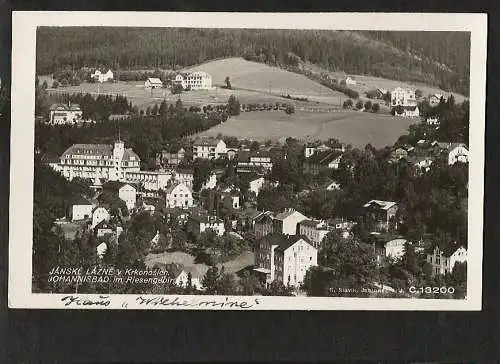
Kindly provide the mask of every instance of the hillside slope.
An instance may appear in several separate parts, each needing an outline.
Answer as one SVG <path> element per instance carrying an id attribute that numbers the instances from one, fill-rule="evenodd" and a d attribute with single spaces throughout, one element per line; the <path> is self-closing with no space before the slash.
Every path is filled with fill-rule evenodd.
<path id="1" fill-rule="evenodd" d="M 262 63 L 248 61 L 241 58 L 234 57 L 225 59 L 208 62 L 188 69 L 190 71 L 205 71 L 211 75 L 213 84 L 223 85 L 226 77 L 229 77 L 232 87 L 238 89 L 244 89 L 281 95 L 289 94 L 293 96 L 305 96 L 309 97 L 313 96 L 336 97 L 343 95 L 317 83 L 309 79 L 305 76 L 287 71 L 277 67 L 273 67 Z"/>
<path id="2" fill-rule="evenodd" d="M 176 69 L 203 63 L 214 59 L 232 57 L 242 57 L 248 60 L 280 66 L 293 66 L 302 61 L 317 64 L 331 71 L 343 71 L 349 73 L 370 75 L 406 81 L 421 81 L 448 89 L 468 94 L 469 76 L 468 72 L 470 41 L 467 32 L 409 32 L 403 36 L 388 32 L 364 32 L 321 30 L 207 29 L 166 28 L 74 27 L 42 27 L 37 29 L 37 74 L 46 74 L 67 66 L 74 67 L 106 65 L 115 69 L 154 67 Z M 419 48 L 420 56 L 415 52 L 414 48 Z"/>

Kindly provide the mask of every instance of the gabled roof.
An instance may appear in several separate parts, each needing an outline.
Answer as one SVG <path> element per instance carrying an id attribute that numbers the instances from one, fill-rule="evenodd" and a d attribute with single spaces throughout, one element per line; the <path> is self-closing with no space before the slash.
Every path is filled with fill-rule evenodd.
<path id="1" fill-rule="evenodd" d="M 371 200 L 363 206 L 366 208 L 374 205 L 376 206 L 380 209 L 387 210 L 392 207 L 398 204 L 396 202 L 379 200 Z"/>
<path id="2" fill-rule="evenodd" d="M 220 139 L 210 138 L 197 138 L 193 143 L 194 146 L 217 146 L 221 141 Z"/>
<path id="3" fill-rule="evenodd" d="M 319 164 L 326 165 L 333 161 L 342 155 L 342 152 L 338 151 L 322 151 L 314 154 L 305 160 L 308 161 L 306 162 Z"/>
<path id="4" fill-rule="evenodd" d="M 72 201 L 72 203 L 70 203 L 74 206 L 75 205 L 94 205 L 88 199 L 82 196 L 76 196 Z"/>
<path id="5" fill-rule="evenodd" d="M 176 183 L 170 186 L 165 189 L 165 193 L 168 194 L 172 193 L 174 189 L 181 185 L 186 187 L 189 191 L 191 194 L 192 192 L 191 188 L 187 185 L 179 182 L 180 183 Z"/>
<path id="6" fill-rule="evenodd" d="M 306 219 L 308 220 L 304 220 L 299 223 L 301 225 L 311 227 L 316 227 L 322 222 L 311 219 Z"/>
<path id="7" fill-rule="evenodd" d="M 148 83 L 157 84 L 163 84 L 161 80 L 158 78 L 149 78 L 146 80 L 150 82 Z"/>
<path id="8" fill-rule="evenodd" d="M 118 181 L 108 181 L 103 184 L 102 183 L 102 188 L 105 189 L 110 190 L 117 191 L 123 187 L 123 186 L 128 185 L 134 188 L 135 188 L 132 184 Z"/>
<path id="9" fill-rule="evenodd" d="M 274 250 L 277 251 L 284 252 L 285 251 L 299 241 L 302 240 L 313 247 L 308 238 L 302 235 L 298 235 L 288 236 L 281 235 L 282 239 L 275 239 L 273 244 L 271 245 L 277 245 L 276 249 Z"/>
<path id="10" fill-rule="evenodd" d="M 438 247 L 445 257 L 449 257 L 455 253 L 459 248 L 466 248 L 463 246 L 459 246 L 455 241 L 455 243 L 451 243 L 446 245 L 444 248 Z"/>
<path id="11" fill-rule="evenodd" d="M 283 220 L 295 214 L 299 214 L 305 217 L 305 216 L 298 211 L 297 211 L 293 209 L 284 209 L 286 210 L 282 212 L 277 214 L 275 217 L 275 219 L 279 220 Z"/>

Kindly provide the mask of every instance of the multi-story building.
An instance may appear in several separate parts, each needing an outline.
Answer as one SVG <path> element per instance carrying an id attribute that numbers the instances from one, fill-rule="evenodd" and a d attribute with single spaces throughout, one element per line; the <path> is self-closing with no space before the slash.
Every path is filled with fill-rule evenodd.
<path id="1" fill-rule="evenodd" d="M 442 275 L 452 272 L 457 262 L 463 263 L 467 261 L 467 249 L 463 246 L 457 247 L 457 244 L 451 244 L 446 248 L 442 249 L 437 246 L 435 246 L 432 252 L 427 255 L 427 262 L 431 264 L 432 268 L 432 272 L 433 276 L 438 275 Z"/>
<path id="2" fill-rule="evenodd" d="M 94 207 L 94 206 L 91 202 L 84 198 L 81 198 L 73 202 L 71 213 L 71 217 L 72 221 L 76 221 L 86 219 L 92 217 L 92 211 Z"/>
<path id="3" fill-rule="evenodd" d="M 125 148 L 123 141 L 116 141 L 114 145 L 104 144 L 75 144 L 64 151 L 60 158 L 60 163 L 51 165 L 54 169 L 62 174 L 66 178 L 70 180 L 76 177 L 95 180 L 97 178 L 107 180 L 124 181 L 126 172 L 138 172 L 140 169 L 140 158 L 131 148 Z"/>
<path id="4" fill-rule="evenodd" d="M 297 235 L 297 226 L 301 221 L 309 219 L 299 212 L 292 208 L 287 208 L 282 212 L 276 215 L 273 220 L 273 232 L 282 234 L 287 235 Z"/>
<path id="5" fill-rule="evenodd" d="M 395 115 L 409 117 L 419 117 L 419 111 L 415 94 L 414 90 L 398 87 L 391 92 L 391 106 L 395 113 Z"/>
<path id="6" fill-rule="evenodd" d="M 135 207 L 137 199 L 137 191 L 135 187 L 130 184 L 117 181 L 108 181 L 102 185 L 102 191 L 108 191 L 116 195 L 123 201 L 126 203 L 127 209 L 131 210 Z"/>
<path id="7" fill-rule="evenodd" d="M 371 200 L 364 205 L 365 211 L 365 221 L 370 224 L 375 231 L 382 232 L 390 230 L 392 223 L 395 229 L 397 227 L 396 214 L 398 210 L 398 206 L 397 202 L 376 200 Z"/>
<path id="8" fill-rule="evenodd" d="M 161 189 L 165 189 L 174 177 L 174 174 L 170 171 L 142 171 L 126 171 L 123 181 L 129 183 L 135 184 L 142 187 L 148 191 L 157 191 Z"/>
<path id="9" fill-rule="evenodd" d="M 338 169 L 343 155 L 343 153 L 339 151 L 317 151 L 309 157 L 304 160 L 303 165 L 303 172 L 307 174 L 317 175 L 326 170 L 331 169 Z"/>
<path id="10" fill-rule="evenodd" d="M 220 139 L 208 138 L 199 138 L 194 141 L 193 146 L 193 160 L 197 158 L 212 159 L 218 159 L 227 155 L 227 150 L 226 145 L 224 141 Z"/>
<path id="11" fill-rule="evenodd" d="M 317 265 L 317 254 L 318 250 L 303 236 L 287 236 L 280 234 L 271 234 L 261 239 L 257 246 L 255 257 L 255 264 L 256 268 L 254 270 L 264 275 L 266 283 L 270 283 L 276 280 L 288 286 L 298 287 L 303 281 L 307 271 L 311 267 Z"/>
<path id="12" fill-rule="evenodd" d="M 310 242 L 316 249 L 320 248 L 321 244 L 326 236 L 331 230 L 326 223 L 327 222 L 309 219 L 299 222 L 299 234 L 308 238 Z"/>
<path id="13" fill-rule="evenodd" d="M 177 168 L 174 173 L 174 178 L 177 182 L 182 183 L 192 188 L 193 186 L 194 177 L 194 173 L 193 169 L 185 168 Z"/>
<path id="14" fill-rule="evenodd" d="M 254 220 L 254 224 L 253 229 L 254 229 L 254 233 L 257 239 L 261 238 L 272 233 L 273 231 L 273 216 L 272 212 L 268 211 L 266 211 L 257 216 Z"/>
<path id="15" fill-rule="evenodd" d="M 191 188 L 185 184 L 181 183 L 176 183 L 166 189 L 165 193 L 166 203 L 166 208 L 172 208 L 177 207 L 188 208 L 194 206 L 194 202 Z"/>
<path id="16" fill-rule="evenodd" d="M 210 89 L 212 88 L 212 78 L 208 73 L 201 71 L 194 72 L 182 75 L 183 74 L 178 74 L 175 78 L 174 82 L 181 85 L 185 89 L 197 90 Z"/>
<path id="17" fill-rule="evenodd" d="M 448 165 L 452 165 L 458 162 L 464 163 L 468 163 L 469 156 L 469 152 L 466 145 L 463 143 L 456 143 L 440 142 L 434 141 L 431 145 L 436 148 L 437 148 L 440 153 L 447 153 Z"/>
<path id="18" fill-rule="evenodd" d="M 218 236 L 222 236 L 225 231 L 224 221 L 220 219 L 215 216 L 205 214 L 203 215 L 192 215 L 188 218 L 187 225 L 187 232 L 197 236 L 203 233 L 209 229 L 215 232 Z"/>
<path id="19" fill-rule="evenodd" d="M 273 164 L 271 160 L 271 155 L 267 152 L 262 151 L 258 152 L 247 152 L 243 151 L 238 154 L 237 161 L 238 159 L 237 170 L 244 170 L 248 169 L 250 171 L 254 170 L 255 168 L 259 168 L 265 171 L 271 171 Z"/>
<path id="20" fill-rule="evenodd" d="M 173 146 L 156 154 L 156 163 L 157 167 L 176 167 L 184 160 L 186 152 L 184 148 L 180 146 Z"/>
<path id="21" fill-rule="evenodd" d="M 265 181 L 263 177 L 256 177 L 252 179 L 250 179 L 249 184 L 249 191 L 253 192 L 257 197 L 259 193 L 263 186 Z"/>
<path id="22" fill-rule="evenodd" d="M 49 111 L 49 123 L 54 125 L 69 124 L 73 124 L 81 121 L 83 117 L 83 113 L 79 105 L 70 103 L 68 105 L 62 104 L 51 104 Z"/>

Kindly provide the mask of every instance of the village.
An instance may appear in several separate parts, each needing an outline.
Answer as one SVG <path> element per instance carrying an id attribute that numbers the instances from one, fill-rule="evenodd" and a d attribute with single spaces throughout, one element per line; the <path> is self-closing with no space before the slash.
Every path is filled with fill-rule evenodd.
<path id="1" fill-rule="evenodd" d="M 141 157 L 117 135 L 114 144 L 72 144 L 59 158 L 45 159 L 44 163 L 69 181 L 84 181 L 89 187 L 87 195 L 78 196 L 65 216 L 55 221 L 70 240 L 78 232 L 95 235 L 97 263 L 104 260 L 108 251 L 120 244 L 120 236 L 137 216 L 144 215 L 161 222 L 161 228 L 151 231 L 143 262 L 147 267 L 167 269 L 177 286 L 204 292 L 210 267 L 217 267 L 236 280 L 253 279 L 261 287 L 280 287 L 289 294 L 300 295 L 307 293 L 304 284 L 309 271 L 318 266 L 325 243 L 330 238 L 351 242 L 360 237 L 360 222 L 369 234 L 363 236 L 363 243 L 370 247 L 377 267 L 401 261 L 409 248 L 427 264 L 430 278 L 452 274 L 455 263 L 466 262 L 467 248 L 450 240 L 444 247 L 436 244 L 431 237 L 423 235 L 417 240 L 412 240 L 399 230 L 403 217 L 398 211 L 401 201 L 387 201 L 375 194 L 358 206 L 359 214 L 347 216 L 333 212 L 308 215 L 294 205 L 278 210 L 266 209 L 261 195 L 264 190 L 279 199 L 281 179 L 279 166 L 299 163 L 298 172 L 308 182 L 293 192 L 296 196 L 333 195 L 347 187 L 338 170 L 353 171 L 355 167 L 344 160 L 352 148 L 333 139 L 328 141 L 304 142 L 290 138 L 283 143 L 264 143 L 231 137 L 192 137 L 171 145 L 156 154 L 155 169 L 141 170 Z M 396 143 L 389 151 L 385 165 L 407 165 L 413 176 L 421 176 L 435 169 L 468 163 L 468 148 L 464 142 L 446 142 L 421 138 L 413 143 Z M 391 105 L 395 116 L 418 118 L 421 125 L 433 129 L 439 129 L 439 114 L 420 116 L 414 91 L 398 88 L 391 93 Z M 54 104 L 50 109 L 49 120 L 54 125 L 73 123 L 83 118 L 79 104 Z M 185 78 L 179 74 L 172 86 L 180 85 L 185 89 L 202 89 L 212 87 L 209 74 L 199 72 Z M 409 294 L 387 282 L 368 282 L 381 294 Z M 97 72 L 92 76 L 98 82 L 107 82 L 113 72 L 102 73 Z M 145 88 L 164 87 L 160 79 L 147 78 Z M 432 107 L 448 101 L 441 95 L 432 95 Z M 382 90 L 378 96 L 382 99 L 388 91 Z M 289 155 L 292 144 L 295 152 Z"/>

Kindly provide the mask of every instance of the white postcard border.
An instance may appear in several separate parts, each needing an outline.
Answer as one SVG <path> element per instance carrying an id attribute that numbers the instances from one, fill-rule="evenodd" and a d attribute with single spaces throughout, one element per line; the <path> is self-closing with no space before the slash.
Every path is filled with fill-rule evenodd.
<path id="1" fill-rule="evenodd" d="M 484 140 L 486 89 L 487 14 L 383 13 L 192 13 L 181 12 L 171 13 L 147 12 L 13 12 L 12 25 L 12 100 L 9 247 L 9 285 L 8 300 L 10 308 L 43 308 L 62 309 L 66 308 L 149 309 L 232 309 L 285 310 L 412 310 L 453 311 L 481 310 L 482 281 L 484 163 Z M 187 296 L 115 295 L 81 294 L 73 295 L 32 293 L 32 242 L 34 139 L 34 90 L 36 50 L 36 30 L 37 26 L 111 26 L 156 27 L 235 28 L 292 29 L 382 30 L 471 31 L 470 92 L 470 134 L 468 221 L 468 267 L 466 299 L 462 300 L 374 298 L 243 296 Z M 67 296 L 77 297 L 72 303 L 67 305 L 69 299 L 61 300 Z M 174 304 L 183 301 L 190 303 L 188 307 Z M 142 297 L 152 299 L 147 305 L 143 303 Z M 238 302 L 240 306 L 223 304 L 229 302 Z M 252 307 L 240 307 L 242 302 L 246 302 Z M 83 305 L 92 301 L 102 304 Z"/>

